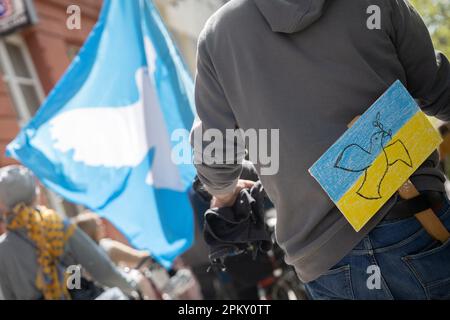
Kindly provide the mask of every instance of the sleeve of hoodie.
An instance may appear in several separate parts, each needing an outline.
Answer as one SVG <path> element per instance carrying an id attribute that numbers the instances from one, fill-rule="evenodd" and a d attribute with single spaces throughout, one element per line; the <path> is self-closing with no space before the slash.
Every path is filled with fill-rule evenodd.
<path id="1" fill-rule="evenodd" d="M 407 87 L 409 91 L 420 104 L 424 112 L 430 116 L 434 116 L 444 121 L 450 121 L 450 67 L 448 59 L 441 53 L 435 52 L 429 32 L 418 12 L 414 8 L 407 0 L 394 0 L 389 2 L 393 5 L 393 15 L 392 19 L 393 27 L 393 40 L 396 47 L 398 56 L 403 66 L 406 73 L 407 83 Z"/>
<path id="2" fill-rule="evenodd" d="M 230 129 L 234 130 L 238 127 L 232 110 L 228 102 L 214 66 L 213 61 L 207 47 L 208 43 L 204 32 L 200 38 L 198 46 L 197 67 L 197 73 L 195 87 L 195 96 L 198 118 L 194 124 L 191 134 L 191 143 L 193 147 L 194 155 L 194 161 L 197 171 L 198 177 L 210 194 L 215 195 L 227 194 L 233 191 L 236 185 L 242 169 L 242 160 L 244 156 L 243 140 L 240 135 L 237 139 L 227 139 L 226 135 L 226 131 Z M 217 146 L 211 154 L 211 146 L 207 146 L 213 142 Z M 208 137 L 207 130 L 214 135 L 214 138 Z M 231 154 L 226 155 L 225 150 L 231 150 Z"/>

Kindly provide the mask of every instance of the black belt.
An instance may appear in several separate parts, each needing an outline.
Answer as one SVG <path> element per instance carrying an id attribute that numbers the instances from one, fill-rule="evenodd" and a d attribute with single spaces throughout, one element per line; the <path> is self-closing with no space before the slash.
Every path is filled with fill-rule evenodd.
<path id="1" fill-rule="evenodd" d="M 437 215 L 442 208 L 443 208 L 446 201 L 447 197 L 444 193 L 433 191 L 426 191 L 428 192 L 423 192 L 418 196 L 412 199 L 406 200 L 400 199 L 387 214 L 383 220 L 396 220 L 409 218 L 421 212 L 431 208 Z"/>

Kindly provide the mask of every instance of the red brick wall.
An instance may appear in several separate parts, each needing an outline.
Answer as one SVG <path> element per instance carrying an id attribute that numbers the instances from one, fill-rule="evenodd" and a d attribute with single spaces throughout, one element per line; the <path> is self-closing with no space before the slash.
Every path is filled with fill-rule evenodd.
<path id="1" fill-rule="evenodd" d="M 10 97 L 6 86 L 3 80 L 0 78 L 0 167 L 8 165 L 15 162 L 11 159 L 7 159 L 4 155 L 6 146 L 15 136 L 18 133 L 19 127 L 17 123 L 17 116 Z"/>
<path id="2" fill-rule="evenodd" d="M 23 34 L 26 41 L 45 92 L 48 93 L 63 74 L 70 62 L 68 54 L 68 48 L 70 45 L 81 46 L 89 34 L 97 20 L 102 1 L 100 0 L 35 0 L 35 4 L 39 19 L 39 23 L 35 26 L 26 30 Z M 66 26 L 66 21 L 68 16 L 66 12 L 67 8 L 70 4 L 75 4 L 81 7 L 81 30 L 68 30 Z"/>

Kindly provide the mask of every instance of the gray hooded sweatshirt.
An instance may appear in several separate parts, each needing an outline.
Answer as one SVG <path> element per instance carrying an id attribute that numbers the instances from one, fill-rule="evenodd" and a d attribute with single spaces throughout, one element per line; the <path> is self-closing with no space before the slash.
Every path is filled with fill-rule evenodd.
<path id="1" fill-rule="evenodd" d="M 398 79 L 420 103 L 424 112 L 445 121 L 450 120 L 450 69 L 448 60 L 441 54 L 436 55 L 427 29 L 419 15 L 406 0 L 232 0 L 211 17 L 201 35 L 198 48 L 198 71 L 196 81 L 196 105 L 200 121 L 194 125 L 193 134 L 194 156 L 198 160 L 207 144 L 195 144 L 195 132 L 214 128 L 223 132 L 227 129 L 279 129 L 279 172 L 274 175 L 259 175 L 262 182 L 277 210 L 276 238 L 286 253 L 286 261 L 295 267 L 300 278 L 306 282 L 313 281 L 337 263 L 380 222 L 396 200 L 395 195 L 360 232 L 355 232 L 319 185 L 308 173 L 308 169 L 345 131 L 349 122 L 356 116 L 361 114 Z M 199 176 L 210 192 L 217 195 L 234 189 L 242 167 L 237 162 L 226 165 L 202 162 L 196 165 Z M 411 178 L 419 190 L 443 191 L 444 176 L 438 168 L 438 158 L 436 152 Z M 368 29 L 368 8 L 375 5 L 380 9 L 381 28 Z M 255 167 L 261 174 L 261 163 L 256 162 Z"/>

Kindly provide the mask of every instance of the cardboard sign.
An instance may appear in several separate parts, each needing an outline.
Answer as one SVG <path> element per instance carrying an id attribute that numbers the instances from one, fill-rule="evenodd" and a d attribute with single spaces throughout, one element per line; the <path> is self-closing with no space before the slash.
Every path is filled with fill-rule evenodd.
<path id="1" fill-rule="evenodd" d="M 317 180 L 356 231 L 360 231 L 364 226 L 432 153 L 442 141 L 441 137 L 401 82 L 397 81 L 348 129 L 341 138 L 326 151 L 323 155 L 309 170 L 310 174 Z"/>

